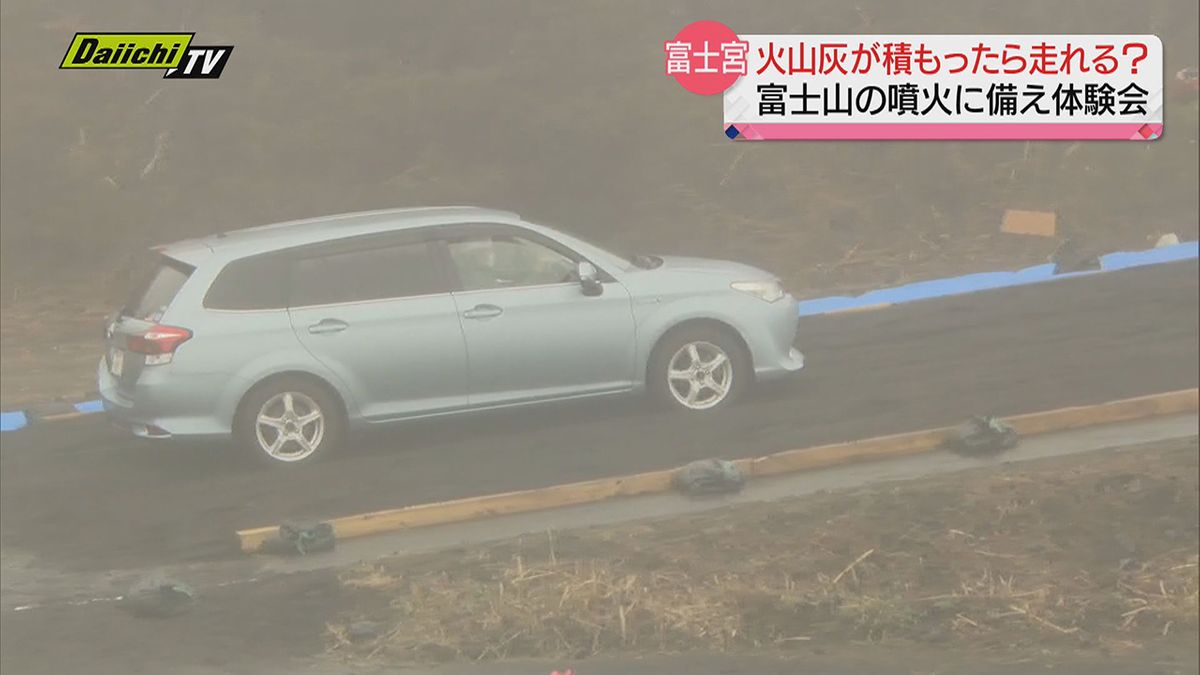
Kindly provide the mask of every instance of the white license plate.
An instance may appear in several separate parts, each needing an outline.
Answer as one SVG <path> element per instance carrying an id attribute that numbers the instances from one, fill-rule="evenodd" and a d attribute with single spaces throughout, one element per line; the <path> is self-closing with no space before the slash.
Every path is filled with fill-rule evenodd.
<path id="1" fill-rule="evenodd" d="M 123 351 L 115 349 L 110 352 L 109 363 L 109 367 L 110 373 L 114 376 L 119 377 L 122 375 L 124 358 Z"/>

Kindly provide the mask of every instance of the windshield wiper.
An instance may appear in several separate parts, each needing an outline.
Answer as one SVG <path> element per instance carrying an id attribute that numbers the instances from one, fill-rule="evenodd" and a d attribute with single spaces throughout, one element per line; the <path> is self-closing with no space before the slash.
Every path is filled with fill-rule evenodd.
<path id="1" fill-rule="evenodd" d="M 662 265 L 663 261 L 661 257 L 638 254 L 632 256 L 631 262 L 637 267 L 644 269 L 653 269 Z"/>

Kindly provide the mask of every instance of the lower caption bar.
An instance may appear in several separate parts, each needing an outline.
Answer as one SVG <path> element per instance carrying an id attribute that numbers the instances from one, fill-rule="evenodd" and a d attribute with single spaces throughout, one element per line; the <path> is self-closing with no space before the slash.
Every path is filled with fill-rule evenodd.
<path id="1" fill-rule="evenodd" d="M 750 123 L 726 122 L 725 133 L 730 139 L 741 141 L 790 140 L 1115 140 L 1152 141 L 1162 136 L 1163 123 L 1103 123 L 1089 124 L 1067 123 L 1025 124 L 959 124 L 831 123 Z"/>

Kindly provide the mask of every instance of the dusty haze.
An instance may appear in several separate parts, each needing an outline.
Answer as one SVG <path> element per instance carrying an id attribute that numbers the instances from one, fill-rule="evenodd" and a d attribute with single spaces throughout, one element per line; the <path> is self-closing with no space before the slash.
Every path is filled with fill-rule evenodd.
<path id="1" fill-rule="evenodd" d="M 297 217 L 396 206 L 463 203 L 509 208 L 618 247 L 734 257 L 775 269 L 797 289 L 897 282 L 927 259 L 946 259 L 949 267 L 1038 260 L 1046 247 L 988 240 L 1006 207 L 1057 211 L 1065 235 L 1135 248 L 1162 231 L 1194 237 L 1198 220 L 1195 98 L 1170 104 L 1164 139 L 1154 143 L 817 143 L 733 144 L 722 137 L 720 98 L 696 98 L 661 73 L 661 43 L 693 19 L 718 19 L 743 32 L 1156 33 L 1166 45 L 1167 77 L 1197 62 L 1197 5 L 1183 0 L 1129 3 L 1112 0 L 971 2 L 941 1 L 689 2 L 356 2 L 351 6 L 277 0 L 258 2 L 43 2 L 5 0 L 2 13 L 2 226 L 4 279 L 19 291 L 54 276 L 87 283 L 121 266 L 125 253 L 149 243 Z M 163 81 L 157 72 L 56 70 L 72 33 L 79 30 L 195 30 L 197 44 L 235 44 L 232 60 L 217 81 Z M 857 245 L 858 252 L 890 252 L 868 272 L 825 269 Z"/>

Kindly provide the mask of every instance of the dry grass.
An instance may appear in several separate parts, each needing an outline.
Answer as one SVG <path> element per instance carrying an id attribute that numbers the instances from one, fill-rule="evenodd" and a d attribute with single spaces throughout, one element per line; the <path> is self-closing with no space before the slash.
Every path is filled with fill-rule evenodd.
<path id="1" fill-rule="evenodd" d="M 495 659 L 523 656 L 582 656 L 601 653 L 789 647 L 811 641 L 902 640 L 930 643 L 965 641 L 984 646 L 1094 647 L 1116 651 L 1138 649 L 1157 640 L 1194 639 L 1197 627 L 1196 444 L 1108 456 L 1083 468 L 1062 465 L 950 479 L 942 478 L 848 494 L 825 495 L 781 504 L 743 506 L 717 514 L 593 531 L 549 533 L 474 552 L 406 559 L 354 570 L 343 578 L 360 609 L 330 625 L 332 647 L 358 656 L 385 656 L 392 659 Z M 358 644 L 346 637 L 345 624 L 365 616 L 387 621 L 388 634 Z"/>

